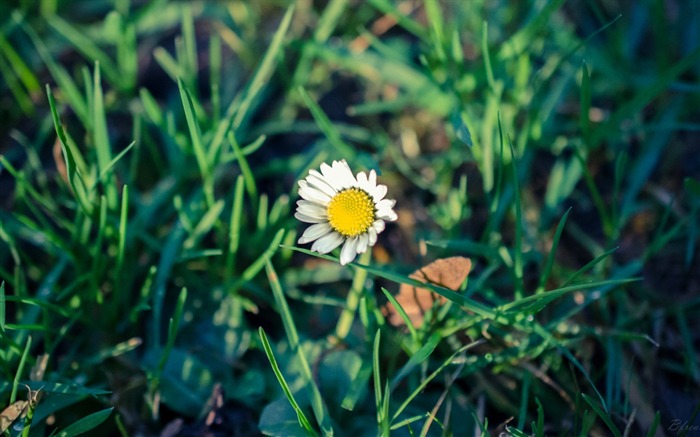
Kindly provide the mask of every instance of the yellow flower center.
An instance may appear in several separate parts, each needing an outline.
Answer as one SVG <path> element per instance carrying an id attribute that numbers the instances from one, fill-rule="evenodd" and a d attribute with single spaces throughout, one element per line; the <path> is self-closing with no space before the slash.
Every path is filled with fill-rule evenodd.
<path id="1" fill-rule="evenodd" d="M 369 194 L 362 190 L 357 188 L 349 188 L 338 193 L 332 198 L 327 207 L 328 218 L 331 226 L 335 231 L 346 237 L 353 237 L 366 232 L 375 220 L 375 206 L 373 201 Z"/>

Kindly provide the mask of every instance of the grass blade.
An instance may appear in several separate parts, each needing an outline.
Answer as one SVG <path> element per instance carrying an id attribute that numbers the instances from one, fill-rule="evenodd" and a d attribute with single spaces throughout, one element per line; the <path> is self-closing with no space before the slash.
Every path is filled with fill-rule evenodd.
<path id="1" fill-rule="evenodd" d="M 65 429 L 57 434 L 57 437 L 72 437 L 80 435 L 92 430 L 104 422 L 111 414 L 115 407 L 111 407 L 86 416 L 65 428 Z"/>
<path id="2" fill-rule="evenodd" d="M 199 167 L 203 183 L 203 189 L 207 203 L 211 208 L 214 203 L 213 180 L 212 175 L 204 146 L 202 142 L 200 128 L 197 120 L 196 113 L 192 99 L 182 80 L 178 77 L 178 85 L 187 123 L 193 149 L 197 163 Z"/>
<path id="3" fill-rule="evenodd" d="M 612 432 L 615 437 L 622 437 L 622 434 L 618 428 L 617 428 L 609 414 L 608 414 L 599 407 L 595 401 L 585 394 L 580 394 L 583 398 L 603 421 L 607 425 L 608 429 Z"/>
<path id="4" fill-rule="evenodd" d="M 277 275 L 272 265 L 269 260 L 265 260 L 265 267 L 277 307 L 283 322 L 285 332 L 291 348 L 295 352 L 300 364 L 302 375 L 306 381 L 306 387 L 314 414 L 321 429 L 324 434 L 332 433 L 332 425 L 321 394 L 314 380 L 310 367 L 301 347 L 298 334 L 290 310 L 288 306 Z"/>
<path id="5" fill-rule="evenodd" d="M 556 250 L 559 244 L 560 238 L 571 209 L 570 207 L 562 217 L 556 229 L 551 248 L 548 254 L 546 264 L 540 279 L 539 285 L 537 289 L 536 294 L 544 292 L 547 281 L 551 273 L 554 263 Z"/>
<path id="6" fill-rule="evenodd" d="M 296 413 L 299 424 L 307 432 L 312 435 L 318 435 L 312 427 L 309 421 L 303 411 L 299 406 L 294 397 L 278 365 L 268 339 L 262 327 L 259 327 L 258 331 L 262 344 L 264 350 L 273 370 L 273 372 L 290 404 Z"/>
<path id="7" fill-rule="evenodd" d="M 112 158 L 112 154 L 107 127 L 103 93 L 101 81 L 100 66 L 99 62 L 96 61 L 93 79 L 93 122 L 94 145 L 96 149 L 98 170 L 100 174 L 107 174 Z M 112 174 L 103 184 L 104 189 L 110 210 L 115 210 L 117 206 L 117 193 L 116 180 Z"/>

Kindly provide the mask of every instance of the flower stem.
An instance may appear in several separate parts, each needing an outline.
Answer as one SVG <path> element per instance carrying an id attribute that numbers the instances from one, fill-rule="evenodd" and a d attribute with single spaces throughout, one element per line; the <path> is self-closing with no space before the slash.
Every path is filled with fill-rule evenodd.
<path id="1" fill-rule="evenodd" d="M 337 340 L 342 341 L 346 338 L 352 326 L 357 308 L 359 304 L 364 288 L 364 286 L 367 276 L 367 270 L 358 268 L 355 272 L 351 286 L 346 299 L 346 304 L 340 316 L 336 327 L 335 334 Z M 360 255 L 358 262 L 367 265 L 370 263 L 372 250 L 369 247 L 366 252 Z"/>

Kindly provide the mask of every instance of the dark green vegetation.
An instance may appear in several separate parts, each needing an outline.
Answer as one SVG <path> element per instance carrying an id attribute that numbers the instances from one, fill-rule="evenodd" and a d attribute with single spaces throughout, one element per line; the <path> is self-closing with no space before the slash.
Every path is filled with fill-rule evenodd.
<path id="1" fill-rule="evenodd" d="M 334 428 L 336 435 L 471 435 L 484 431 L 514 435 L 674 435 L 699 425 L 700 273 L 698 219 L 700 205 L 700 3 L 693 1 L 487 1 L 297 1 L 132 1 L 25 1 L 4 2 L 0 25 L 0 299 L 0 408 L 36 396 L 7 434 L 158 435 L 167 426 L 183 435 L 322 434 Z M 331 159 L 346 159 L 355 171 L 375 168 L 397 202 L 398 221 L 381 234 L 372 256 L 345 267 L 294 248 L 302 226 L 293 218 L 297 180 Z M 458 294 L 432 287 L 453 302 L 435 310 L 420 330 L 386 324 L 380 308 L 412 271 L 436 259 L 456 255 L 470 257 L 474 268 Z"/>

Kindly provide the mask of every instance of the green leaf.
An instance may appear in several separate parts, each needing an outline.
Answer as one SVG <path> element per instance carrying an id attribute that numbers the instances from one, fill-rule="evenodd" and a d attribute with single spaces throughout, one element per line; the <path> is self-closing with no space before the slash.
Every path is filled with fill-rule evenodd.
<path id="1" fill-rule="evenodd" d="M 204 191 L 207 203 L 210 207 L 214 204 L 213 181 L 212 174 L 205 149 L 201 138 L 201 134 L 193 102 L 190 94 L 186 88 L 182 79 L 178 78 L 178 86 L 182 103 L 184 110 L 191 140 L 192 146 L 202 179 L 204 187 Z"/>
<path id="2" fill-rule="evenodd" d="M 111 414 L 115 407 L 111 407 L 106 409 L 89 415 L 73 423 L 57 434 L 57 437 L 71 437 L 80 435 L 92 430 L 104 422 Z"/>
<path id="3" fill-rule="evenodd" d="M 604 411 L 599 407 L 595 401 L 585 394 L 581 393 L 583 398 L 593 409 L 596 413 L 603 421 L 607 425 L 608 429 L 612 432 L 615 437 L 622 437 L 622 434 L 618 428 L 617 428 L 609 414 Z"/>
<path id="4" fill-rule="evenodd" d="M 278 365 L 268 339 L 262 327 L 258 329 L 263 348 L 274 373 L 287 399 L 288 403 L 296 414 L 297 422 L 297 427 L 290 427 L 289 421 L 284 421 L 283 415 L 278 411 L 273 415 L 269 416 L 265 416 L 265 421 L 261 416 L 261 428 L 270 428 L 270 425 L 274 424 L 276 430 L 282 421 L 284 430 L 296 432 L 292 435 L 317 435 L 303 411 L 297 402 Z M 302 434 L 298 434 L 299 426 L 307 432 Z M 276 409 L 279 410 L 279 404 Z M 263 415 L 266 415 L 264 410 Z"/>

